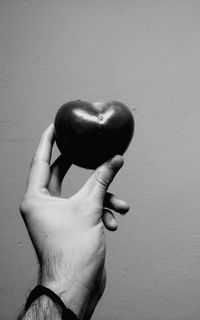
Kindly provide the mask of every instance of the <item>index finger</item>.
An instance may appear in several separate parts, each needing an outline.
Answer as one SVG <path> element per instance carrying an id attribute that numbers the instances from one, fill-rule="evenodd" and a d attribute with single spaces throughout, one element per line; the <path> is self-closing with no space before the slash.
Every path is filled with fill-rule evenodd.
<path id="1" fill-rule="evenodd" d="M 42 188 L 47 188 L 50 176 L 50 163 L 52 151 L 52 149 L 54 141 L 54 125 L 53 123 L 49 125 L 49 126 L 43 133 L 41 136 L 39 143 L 34 156 L 31 163 L 29 175 L 27 183 L 27 191 L 41 191 Z"/>

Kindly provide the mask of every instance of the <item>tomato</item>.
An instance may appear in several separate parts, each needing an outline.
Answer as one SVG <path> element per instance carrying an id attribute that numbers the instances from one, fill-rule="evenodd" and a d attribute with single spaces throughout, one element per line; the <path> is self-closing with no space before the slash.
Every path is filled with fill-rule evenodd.
<path id="1" fill-rule="evenodd" d="M 134 119 L 129 108 L 122 103 L 117 101 L 91 103 L 79 100 L 75 100 L 67 103 L 60 107 L 55 118 L 55 137 L 58 148 L 73 164 L 89 169 L 94 169 L 101 164 L 117 154 L 123 155 L 128 147 L 133 136 L 134 128 Z"/>

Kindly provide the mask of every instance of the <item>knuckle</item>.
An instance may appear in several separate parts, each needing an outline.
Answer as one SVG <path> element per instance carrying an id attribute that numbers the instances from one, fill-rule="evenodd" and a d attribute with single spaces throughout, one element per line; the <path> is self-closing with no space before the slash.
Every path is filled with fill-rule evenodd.
<path id="1" fill-rule="evenodd" d="M 20 212 L 22 216 L 27 212 L 28 212 L 29 208 L 29 203 L 25 198 L 23 199 L 22 200 L 19 207 Z"/>
<path id="2" fill-rule="evenodd" d="M 104 169 L 104 170 L 100 168 L 100 169 L 97 170 L 95 176 L 95 178 L 99 184 L 100 184 L 104 187 L 106 188 L 109 184 L 110 180 L 110 175 L 109 171 Z"/>
<path id="3" fill-rule="evenodd" d="M 21 201 L 19 208 L 19 210 L 22 216 L 24 216 L 30 212 L 31 212 L 35 209 L 37 201 L 37 200 L 34 196 L 26 195 L 26 193 Z"/>

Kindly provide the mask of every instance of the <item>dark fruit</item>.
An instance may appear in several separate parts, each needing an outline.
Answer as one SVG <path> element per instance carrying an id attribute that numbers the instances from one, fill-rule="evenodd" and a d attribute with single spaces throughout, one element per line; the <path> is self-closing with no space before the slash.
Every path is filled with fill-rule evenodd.
<path id="1" fill-rule="evenodd" d="M 65 103 L 58 111 L 55 118 L 55 132 L 56 142 L 60 152 L 70 159 L 72 163 L 85 168 L 94 169 L 101 164 L 117 154 L 123 155 L 127 148 L 132 138 L 134 130 L 134 120 L 131 111 L 122 102 L 112 101 L 106 103 L 102 102 L 90 103 L 79 100 Z"/>

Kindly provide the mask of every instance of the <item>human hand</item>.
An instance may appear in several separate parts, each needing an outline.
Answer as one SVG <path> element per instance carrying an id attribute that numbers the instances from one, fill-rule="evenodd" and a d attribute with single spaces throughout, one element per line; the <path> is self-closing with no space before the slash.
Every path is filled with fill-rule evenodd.
<path id="1" fill-rule="evenodd" d="M 129 209 L 126 202 L 107 192 L 109 186 L 116 174 L 123 164 L 123 158 L 119 155 L 97 168 L 82 188 L 70 198 L 66 199 L 60 197 L 62 181 L 71 164 L 61 155 L 50 167 L 51 154 L 54 141 L 54 127 L 52 123 L 44 132 L 41 138 L 37 149 L 32 161 L 25 194 L 20 206 L 20 210 L 37 254 L 40 265 L 40 276 L 39 283 L 49 288 L 59 295 L 67 307 L 71 308 L 81 319 L 89 319 L 104 290 L 106 282 L 105 261 L 106 244 L 104 230 L 104 226 L 110 230 L 117 230 L 117 223 L 111 210 L 121 213 L 126 213 Z"/>

